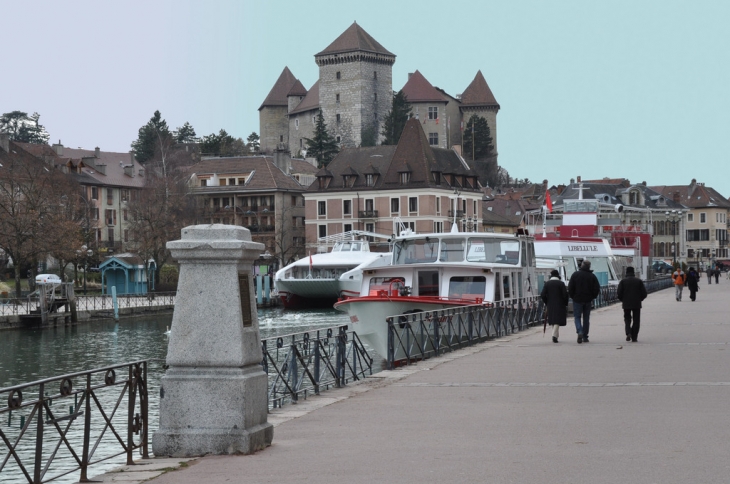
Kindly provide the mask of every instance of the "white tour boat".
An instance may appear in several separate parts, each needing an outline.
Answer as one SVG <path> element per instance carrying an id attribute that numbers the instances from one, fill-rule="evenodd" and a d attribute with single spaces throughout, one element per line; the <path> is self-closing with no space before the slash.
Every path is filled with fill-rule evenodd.
<path id="1" fill-rule="evenodd" d="M 336 241 L 331 251 L 307 256 L 296 261 L 279 270 L 275 275 L 274 283 L 284 307 L 288 309 L 316 307 L 330 307 L 340 298 L 342 293 L 351 294 L 359 291 L 362 273 L 358 268 L 379 259 L 390 261 L 390 253 L 371 252 L 368 240 L 355 240 L 353 238 L 362 234 L 353 232 L 338 235 L 341 240 Z"/>
<path id="2" fill-rule="evenodd" d="M 358 296 L 345 298 L 335 304 L 335 309 L 348 313 L 354 332 L 383 357 L 387 356 L 388 327 L 386 319 L 391 316 L 478 304 L 522 302 L 537 296 L 533 237 L 471 232 L 416 234 L 406 229 L 394 241 L 391 265 L 384 265 L 379 261 L 363 268 L 361 286 Z"/>

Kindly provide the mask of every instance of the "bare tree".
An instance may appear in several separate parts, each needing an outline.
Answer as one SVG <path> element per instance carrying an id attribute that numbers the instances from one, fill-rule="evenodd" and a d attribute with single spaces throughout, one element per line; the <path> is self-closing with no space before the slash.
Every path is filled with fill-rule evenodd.
<path id="1" fill-rule="evenodd" d="M 273 242 L 274 248 L 274 256 L 279 262 L 280 268 L 292 262 L 296 256 L 303 256 L 304 245 L 296 243 L 299 238 L 304 239 L 304 210 L 303 203 L 297 203 L 302 199 L 301 195 L 292 195 L 292 198 L 297 201 L 293 203 L 288 201 L 285 195 L 281 204 L 275 219 L 275 234 Z"/>

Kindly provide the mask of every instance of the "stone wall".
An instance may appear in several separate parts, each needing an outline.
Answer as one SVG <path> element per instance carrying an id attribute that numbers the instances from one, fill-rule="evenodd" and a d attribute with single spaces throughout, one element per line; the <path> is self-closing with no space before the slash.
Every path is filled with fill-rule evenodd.
<path id="1" fill-rule="evenodd" d="M 296 156 L 302 149 L 306 149 L 307 145 L 305 138 L 313 138 L 315 130 L 316 122 L 317 110 L 312 110 L 294 114 L 289 116 L 289 146 L 293 155 Z"/>
<path id="2" fill-rule="evenodd" d="M 289 139 L 289 122 L 287 116 L 287 106 L 266 106 L 259 111 L 260 125 L 260 149 L 262 153 L 271 153 L 277 146 L 280 142 L 287 143 Z"/>

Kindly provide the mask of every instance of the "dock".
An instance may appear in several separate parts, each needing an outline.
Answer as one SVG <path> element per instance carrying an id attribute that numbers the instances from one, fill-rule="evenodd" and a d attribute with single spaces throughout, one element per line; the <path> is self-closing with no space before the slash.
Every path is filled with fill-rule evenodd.
<path id="1" fill-rule="evenodd" d="M 672 288 L 649 295 L 644 305 L 638 343 L 626 342 L 620 304 L 592 311 L 590 343 L 577 344 L 571 319 L 556 345 L 540 326 L 410 366 L 375 374 L 362 382 L 271 411 L 269 419 L 275 426 L 273 446 L 249 456 L 211 456 L 198 459 L 164 459 L 164 474 L 156 458 L 99 478 L 132 482 L 153 478 L 155 484 L 244 482 L 271 483 L 312 479 L 320 483 L 425 482 L 538 482 L 543 484 L 641 482 L 683 483 L 690 482 L 726 482 L 727 470 L 730 387 L 730 321 L 727 306 L 730 283 L 724 280 L 718 285 L 701 283 L 697 301 L 675 301 Z"/>

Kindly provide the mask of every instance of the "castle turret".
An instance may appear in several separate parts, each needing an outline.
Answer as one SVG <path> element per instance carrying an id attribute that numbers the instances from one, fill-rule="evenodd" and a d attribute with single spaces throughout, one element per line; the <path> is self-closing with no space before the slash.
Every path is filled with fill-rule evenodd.
<path id="1" fill-rule="evenodd" d="M 289 109 L 289 105 L 288 95 L 299 81 L 294 76 L 286 66 L 259 109 L 260 127 L 260 150 L 264 153 L 271 153 L 281 143 L 288 143 L 289 139 L 289 125 L 287 116 Z"/>

